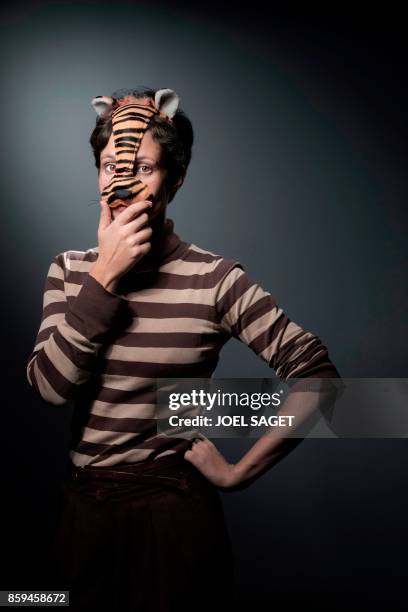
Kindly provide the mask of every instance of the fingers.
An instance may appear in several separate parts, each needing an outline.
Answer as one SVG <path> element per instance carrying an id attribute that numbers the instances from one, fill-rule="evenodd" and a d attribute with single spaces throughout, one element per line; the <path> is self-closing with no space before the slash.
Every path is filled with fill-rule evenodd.
<path id="1" fill-rule="evenodd" d="M 200 432 L 199 431 L 196 435 L 196 438 L 199 440 L 205 441 L 208 439 Z"/>
<path id="2" fill-rule="evenodd" d="M 142 231 L 148 228 L 142 227 L 149 222 L 149 216 L 147 212 L 144 212 L 137 217 L 137 218 L 130 221 L 124 225 L 122 225 L 122 229 L 127 234 L 135 233 L 134 232 L 139 229 Z"/>
<path id="3" fill-rule="evenodd" d="M 108 204 L 103 200 L 100 201 L 101 208 L 99 225 L 99 229 L 102 230 L 109 226 L 112 220 L 111 210 Z"/>
<path id="4" fill-rule="evenodd" d="M 140 215 L 146 211 L 147 217 L 148 220 L 148 216 L 147 212 L 152 206 L 152 202 L 148 200 L 144 200 L 130 205 L 118 216 L 116 220 L 119 225 L 124 225 L 128 223 L 135 217 Z"/>
<path id="5" fill-rule="evenodd" d="M 138 227 L 133 227 L 133 222 L 121 227 L 121 232 L 127 241 L 130 246 L 142 245 L 148 244 L 151 246 L 150 242 L 153 231 L 151 227 L 147 227 L 143 228 L 139 231 L 136 231 Z"/>
<path id="6" fill-rule="evenodd" d="M 193 444 L 196 444 L 200 442 L 204 442 L 208 440 L 204 435 L 199 432 L 198 432 L 193 440 Z"/>

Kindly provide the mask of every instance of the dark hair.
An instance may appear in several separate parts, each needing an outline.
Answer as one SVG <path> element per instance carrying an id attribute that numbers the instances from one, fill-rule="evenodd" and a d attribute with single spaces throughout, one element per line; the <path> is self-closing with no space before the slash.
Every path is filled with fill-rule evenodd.
<path id="1" fill-rule="evenodd" d="M 172 118 L 173 125 L 157 115 L 153 116 L 147 129 L 151 134 L 155 141 L 161 145 L 162 153 L 161 163 L 167 170 L 167 185 L 170 193 L 169 202 L 173 199 L 177 190 L 176 183 L 179 178 L 185 175 L 191 159 L 194 136 L 192 125 L 189 119 L 180 107 Z M 95 159 L 95 165 L 100 171 L 100 154 L 107 144 L 112 131 L 112 123 L 110 115 L 105 118 L 97 116 L 96 125 L 90 136 L 90 142 Z M 155 91 L 146 87 L 138 89 L 118 89 L 110 95 L 114 98 L 120 99 L 130 95 L 138 98 L 149 97 L 154 99 Z"/>

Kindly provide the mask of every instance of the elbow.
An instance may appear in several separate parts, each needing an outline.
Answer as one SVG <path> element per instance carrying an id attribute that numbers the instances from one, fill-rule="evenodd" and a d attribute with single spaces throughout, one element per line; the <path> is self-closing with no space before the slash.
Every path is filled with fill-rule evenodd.
<path id="1" fill-rule="evenodd" d="M 41 395 L 41 398 L 48 404 L 50 404 L 56 406 L 65 406 L 70 404 L 71 400 L 60 397 L 57 399 L 53 396 Z"/>
<path id="2" fill-rule="evenodd" d="M 39 382 L 32 374 L 32 370 L 30 366 L 28 366 L 26 372 L 26 377 L 29 384 L 35 395 L 48 404 L 59 406 L 70 404 L 71 398 L 66 398 L 57 393 L 49 384 L 44 381 Z"/>
<path id="3" fill-rule="evenodd" d="M 300 355 L 299 355 L 292 361 L 289 357 L 284 363 L 280 364 L 278 376 L 282 378 L 340 378 L 340 374 L 330 358 L 327 347 L 323 345 L 318 337 L 314 336 L 311 340 L 308 341 Z"/>

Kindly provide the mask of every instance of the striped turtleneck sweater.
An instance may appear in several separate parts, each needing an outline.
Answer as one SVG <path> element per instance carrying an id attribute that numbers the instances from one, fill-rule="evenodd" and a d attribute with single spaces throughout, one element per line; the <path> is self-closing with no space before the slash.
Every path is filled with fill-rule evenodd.
<path id="1" fill-rule="evenodd" d="M 139 462 L 177 452 L 185 452 L 192 441 L 158 433 L 154 382 L 156 378 L 209 378 L 216 368 L 221 348 L 232 336 L 242 341 L 272 368 L 280 378 L 328 377 L 338 378 L 339 374 L 320 339 L 291 320 L 277 304 L 273 296 L 248 275 L 240 263 L 181 240 L 174 230 L 174 220 L 166 218 L 160 247 L 153 256 L 146 255 L 120 279 L 114 293 L 107 290 L 88 272 L 98 257 L 98 247 L 82 251 L 69 250 L 56 255 L 49 267 L 44 287 L 42 317 L 34 347 L 27 364 L 27 378 L 32 388 L 46 402 L 56 405 L 73 404 L 69 457 L 75 465 L 109 466 Z"/>

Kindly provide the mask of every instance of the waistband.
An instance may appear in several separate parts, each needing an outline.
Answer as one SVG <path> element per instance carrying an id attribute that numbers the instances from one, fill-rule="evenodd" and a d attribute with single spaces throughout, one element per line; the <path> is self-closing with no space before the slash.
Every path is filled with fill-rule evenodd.
<path id="1" fill-rule="evenodd" d="M 176 452 L 156 459 L 148 459 L 148 460 L 130 464 L 113 466 L 95 466 L 89 465 L 81 466 L 77 466 L 68 458 L 68 473 L 72 479 L 89 480 L 130 480 L 134 481 L 139 479 L 146 480 L 148 476 L 160 476 L 164 478 L 166 476 L 181 476 L 191 472 L 195 468 L 192 464 L 186 460 L 181 453 Z"/>
<path id="2" fill-rule="evenodd" d="M 194 465 L 187 461 L 181 453 L 177 452 L 158 458 L 127 465 L 104 467 L 85 466 L 81 467 L 75 466 L 68 457 L 69 473 L 67 485 L 100 501 L 111 499 L 124 499 L 130 496 L 136 497 L 150 492 L 165 489 L 176 490 L 187 495 L 192 495 L 196 487 L 208 489 L 212 487 L 209 482 Z"/>

